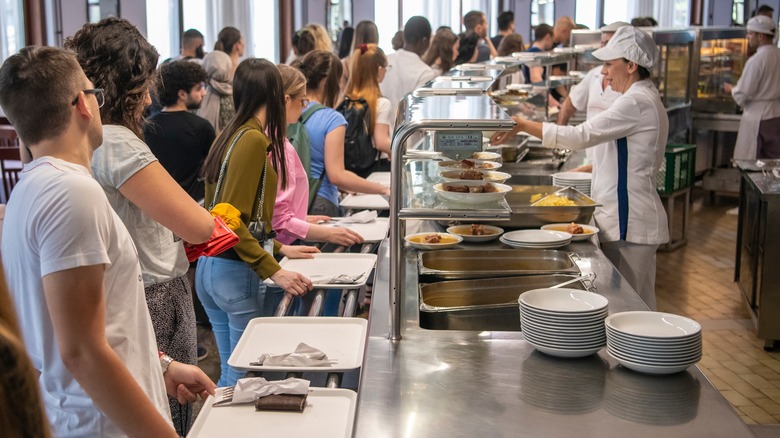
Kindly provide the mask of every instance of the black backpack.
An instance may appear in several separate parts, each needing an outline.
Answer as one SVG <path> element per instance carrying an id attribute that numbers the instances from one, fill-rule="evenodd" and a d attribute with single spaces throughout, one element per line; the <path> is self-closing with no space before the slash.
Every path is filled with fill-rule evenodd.
<path id="1" fill-rule="evenodd" d="M 368 176 L 374 169 L 379 152 L 374 148 L 372 137 L 369 133 L 370 111 L 367 102 L 363 99 L 352 100 L 346 97 L 336 110 L 344 116 L 348 124 L 345 135 L 344 152 L 345 168 L 364 178 Z"/>

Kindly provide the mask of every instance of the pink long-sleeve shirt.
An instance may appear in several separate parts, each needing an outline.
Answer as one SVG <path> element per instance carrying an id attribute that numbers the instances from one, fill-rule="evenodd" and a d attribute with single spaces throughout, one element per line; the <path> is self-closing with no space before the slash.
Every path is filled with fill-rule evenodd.
<path id="1" fill-rule="evenodd" d="M 272 222 L 273 229 L 277 234 L 277 240 L 286 245 L 293 243 L 296 239 L 304 239 L 308 233 L 309 224 L 306 220 L 309 194 L 308 177 L 298 155 L 289 140 L 285 139 L 284 147 L 287 175 L 287 189 L 282 189 L 280 177 L 278 183 L 277 194 Z"/>

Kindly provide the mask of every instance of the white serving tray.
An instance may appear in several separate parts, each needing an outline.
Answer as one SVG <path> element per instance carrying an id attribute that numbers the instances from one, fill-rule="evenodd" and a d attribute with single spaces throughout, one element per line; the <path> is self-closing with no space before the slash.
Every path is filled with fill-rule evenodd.
<path id="1" fill-rule="evenodd" d="M 187 438 L 208 437 L 253 438 L 259 436 L 282 437 L 348 438 L 352 436 L 355 416 L 357 393 L 346 389 L 310 388 L 304 412 L 256 411 L 253 403 L 226 406 L 213 408 L 215 397 L 211 396 L 206 400 L 189 433 Z M 221 393 L 223 387 L 216 390 Z"/>
<path id="2" fill-rule="evenodd" d="M 366 283 L 368 276 L 376 264 L 377 254 L 349 253 L 315 253 L 311 259 L 290 259 L 286 257 L 280 261 L 280 266 L 284 269 L 302 274 L 312 281 L 314 288 L 332 288 L 353 289 L 358 288 Z M 340 275 L 345 275 L 357 277 L 356 282 L 347 284 L 341 283 L 334 283 L 327 281 L 331 278 Z M 268 285 L 275 285 L 269 277 L 264 282 Z"/>
<path id="3" fill-rule="evenodd" d="M 374 182 L 390 188 L 391 182 L 391 172 L 373 172 L 365 179 L 368 181 Z"/>
<path id="4" fill-rule="evenodd" d="M 362 210 L 366 209 L 373 210 L 389 210 L 389 202 L 382 195 L 372 194 L 349 194 L 341 200 L 340 205 L 342 207 L 349 210 Z"/>
<path id="5" fill-rule="evenodd" d="M 362 224 L 360 223 L 343 223 L 337 220 L 342 218 L 333 218 L 337 222 L 332 224 L 324 224 L 324 226 L 335 227 L 343 227 L 351 230 L 363 237 L 366 242 L 377 242 L 383 240 L 387 235 L 389 228 L 389 218 L 377 218 L 371 222 Z"/>
<path id="6" fill-rule="evenodd" d="M 287 371 L 296 372 L 311 371 L 336 372 L 356 369 L 362 367 L 367 331 L 367 320 L 360 318 L 308 317 L 293 317 L 263 317 L 251 319 L 229 359 L 228 364 L 236 369 L 258 371 Z M 331 367 L 315 367 L 263 366 L 251 365 L 262 353 L 283 354 L 293 351 L 302 342 L 323 352 L 334 362 Z"/>

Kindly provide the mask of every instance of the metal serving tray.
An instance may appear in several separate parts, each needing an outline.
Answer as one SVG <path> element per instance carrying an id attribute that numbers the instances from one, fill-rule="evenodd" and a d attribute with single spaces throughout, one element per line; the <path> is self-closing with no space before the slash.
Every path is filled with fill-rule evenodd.
<path id="1" fill-rule="evenodd" d="M 497 249 L 491 250 L 445 250 L 421 252 L 418 255 L 418 271 L 420 276 L 435 279 L 468 279 L 550 274 L 579 274 L 580 270 L 576 263 L 579 258 L 575 254 L 557 250 Z"/>
<path id="2" fill-rule="evenodd" d="M 577 275 L 555 275 L 538 275 L 470 280 L 447 281 L 420 285 L 420 326 L 427 329 L 442 330 L 521 331 L 517 298 L 525 291 L 550 287 L 575 278 Z M 589 287 L 581 280 L 565 286 L 585 290 Z"/>
<path id="3" fill-rule="evenodd" d="M 589 224 L 596 207 L 602 206 L 587 196 L 573 189 L 562 193 L 579 204 L 575 206 L 532 206 L 531 197 L 535 194 L 551 194 L 562 189 L 562 187 L 549 186 L 512 185 L 513 191 L 506 194 L 505 199 L 511 209 L 510 221 L 482 222 L 488 224 L 495 225 L 505 229 L 538 228 L 544 225 L 552 223 L 566 223 L 571 222 Z"/>

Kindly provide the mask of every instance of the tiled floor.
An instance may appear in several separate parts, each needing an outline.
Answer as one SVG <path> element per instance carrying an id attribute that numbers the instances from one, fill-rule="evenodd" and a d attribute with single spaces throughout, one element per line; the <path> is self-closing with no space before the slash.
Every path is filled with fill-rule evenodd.
<path id="1" fill-rule="evenodd" d="M 757 338 L 740 292 L 733 280 L 736 242 L 737 216 L 726 213 L 738 204 L 736 198 L 718 197 L 714 203 L 708 203 L 702 193 L 695 190 L 688 236 L 688 244 L 671 253 L 659 252 L 657 258 L 657 287 L 658 309 L 691 317 L 700 322 L 703 328 L 704 355 L 699 365 L 703 372 L 731 403 L 747 424 L 780 424 L 780 352 L 764 352 L 764 341 Z"/>

